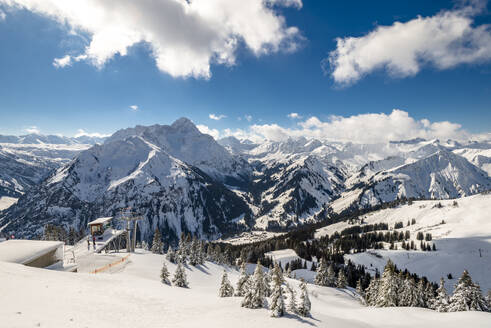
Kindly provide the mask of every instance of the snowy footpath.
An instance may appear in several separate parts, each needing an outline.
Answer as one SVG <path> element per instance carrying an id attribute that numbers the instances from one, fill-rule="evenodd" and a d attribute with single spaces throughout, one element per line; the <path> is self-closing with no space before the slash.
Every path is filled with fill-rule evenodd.
<path id="1" fill-rule="evenodd" d="M 21 327 L 47 327 L 54 328 L 77 327 L 146 327 L 211 327 L 215 328 L 264 327 L 388 327 L 430 327 L 434 328 L 491 327 L 491 314 L 479 312 L 441 313 L 421 308 L 378 308 L 364 307 L 346 290 L 308 285 L 312 308 L 312 317 L 306 318 L 290 315 L 279 318 L 271 318 L 268 309 L 253 310 L 240 307 L 242 297 L 218 298 L 218 291 L 224 267 L 209 262 L 197 267 L 187 266 L 186 271 L 190 288 L 180 288 L 162 284 L 159 279 L 161 264 L 165 261 L 172 275 L 176 266 L 164 260 L 164 256 L 137 250 L 120 269 L 110 273 L 93 274 L 85 273 L 69 273 L 38 269 L 10 263 L 0 263 L 0 326 L 12 328 Z M 234 286 L 238 278 L 238 271 L 225 267 Z M 289 283 L 295 287 L 298 295 L 298 281 L 289 279 Z"/>

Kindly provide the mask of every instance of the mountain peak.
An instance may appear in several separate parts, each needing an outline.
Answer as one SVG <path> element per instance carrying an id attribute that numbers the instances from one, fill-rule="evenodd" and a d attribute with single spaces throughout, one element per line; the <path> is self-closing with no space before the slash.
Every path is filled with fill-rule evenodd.
<path id="1" fill-rule="evenodd" d="M 189 119 L 185 117 L 181 117 L 172 124 L 171 127 L 179 131 L 184 132 L 189 132 L 200 133 L 195 124 Z"/>

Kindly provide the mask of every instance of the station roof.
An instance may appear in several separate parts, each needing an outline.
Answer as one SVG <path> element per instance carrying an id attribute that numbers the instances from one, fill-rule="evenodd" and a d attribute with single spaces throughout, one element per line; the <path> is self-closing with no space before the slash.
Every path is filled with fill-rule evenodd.
<path id="1" fill-rule="evenodd" d="M 22 264 L 28 263 L 64 245 L 64 243 L 59 241 L 49 241 L 31 240 L 11 239 L 11 240 L 0 242 L 0 261 Z"/>
<path id="2" fill-rule="evenodd" d="M 98 224 L 103 224 L 111 220 L 114 217 L 100 217 L 102 218 L 98 218 L 88 223 L 88 226 Z"/>

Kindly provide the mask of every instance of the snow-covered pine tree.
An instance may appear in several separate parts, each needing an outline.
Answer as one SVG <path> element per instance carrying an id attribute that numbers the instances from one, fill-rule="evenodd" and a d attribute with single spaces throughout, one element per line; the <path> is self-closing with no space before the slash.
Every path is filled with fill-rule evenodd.
<path id="1" fill-rule="evenodd" d="M 327 266 L 323 257 L 321 259 L 316 271 L 316 275 L 314 279 L 314 283 L 317 285 L 322 286 L 328 286 L 327 271 Z"/>
<path id="2" fill-rule="evenodd" d="M 170 282 L 169 278 L 170 274 L 167 267 L 165 262 L 164 261 L 161 270 L 160 278 L 162 283 L 169 284 L 170 284 Z"/>
<path id="3" fill-rule="evenodd" d="M 424 298 L 426 302 L 426 307 L 432 309 L 434 309 L 434 305 L 436 300 L 434 290 L 431 283 L 427 281 L 425 285 Z"/>
<path id="4" fill-rule="evenodd" d="M 481 292 L 479 285 L 473 283 L 469 273 L 466 269 L 455 286 L 454 292 L 450 298 L 450 303 L 448 307 L 448 312 L 465 311 L 489 311 L 488 305 Z"/>
<path id="5" fill-rule="evenodd" d="M 488 292 L 486 298 L 486 299 L 488 303 L 488 308 L 490 308 L 491 310 L 491 290 L 488 290 Z"/>
<path id="6" fill-rule="evenodd" d="M 176 253 L 177 260 L 178 262 L 187 263 L 188 257 L 188 249 L 184 234 L 183 235 L 182 233 L 181 238 L 179 241 L 178 249 Z"/>
<path id="7" fill-rule="evenodd" d="M 292 274 L 291 265 L 289 265 L 286 274 L 288 278 L 292 278 Z"/>
<path id="8" fill-rule="evenodd" d="M 332 287 L 336 287 L 337 280 L 333 262 L 331 262 L 328 268 L 327 273 L 327 286 Z"/>
<path id="9" fill-rule="evenodd" d="M 162 236 L 160 231 L 157 226 L 154 235 L 151 250 L 152 253 L 157 254 L 161 254 L 163 253 L 163 249 Z"/>
<path id="10" fill-rule="evenodd" d="M 347 284 L 347 279 L 343 269 L 342 268 L 339 270 L 338 277 L 336 284 L 337 288 L 342 288 L 342 289 L 346 288 Z"/>
<path id="11" fill-rule="evenodd" d="M 424 279 L 420 279 L 417 285 L 418 294 L 420 299 L 419 300 L 420 303 L 419 306 L 424 308 L 428 307 L 425 290 L 425 284 L 423 280 Z"/>
<path id="12" fill-rule="evenodd" d="M 172 281 L 173 285 L 180 287 L 188 287 L 188 284 L 186 275 L 185 270 L 183 266 L 182 262 L 179 261 L 175 272 Z"/>
<path id="13" fill-rule="evenodd" d="M 356 287 L 356 291 L 360 298 L 360 302 L 363 304 L 366 304 L 365 299 L 365 293 L 362 286 L 361 281 L 361 279 L 358 279 L 357 282 Z"/>
<path id="14" fill-rule="evenodd" d="M 375 306 L 378 295 L 380 284 L 380 279 L 375 277 L 370 281 L 370 285 L 366 288 L 365 293 L 365 300 L 367 305 L 371 306 Z"/>
<path id="15" fill-rule="evenodd" d="M 249 279 L 248 286 L 247 290 L 246 290 L 242 304 L 241 303 L 242 307 L 251 308 L 259 308 L 263 307 L 265 302 L 264 280 L 262 268 L 259 259 L 255 270 L 253 276 Z"/>
<path id="16" fill-rule="evenodd" d="M 222 297 L 229 297 L 233 296 L 234 292 L 234 290 L 228 278 L 228 276 L 225 270 L 224 270 L 222 278 L 221 285 L 219 291 L 219 296 Z"/>
<path id="17" fill-rule="evenodd" d="M 266 287 L 264 281 L 262 266 L 260 260 L 258 260 L 253 276 L 252 284 L 252 288 L 254 292 L 253 301 L 253 306 L 256 308 L 260 308 L 264 306 L 265 300 L 265 291 Z"/>
<path id="18" fill-rule="evenodd" d="M 247 281 L 249 280 L 249 276 L 246 271 L 246 263 L 242 262 L 240 270 L 240 274 L 235 291 L 235 296 L 245 296 L 247 289 L 248 286 Z"/>
<path id="19" fill-rule="evenodd" d="M 298 314 L 305 317 L 310 316 L 311 304 L 308 294 L 307 287 L 305 282 L 302 278 L 301 280 L 300 289 L 301 289 L 300 300 L 298 307 Z"/>
<path id="20" fill-rule="evenodd" d="M 440 284 L 439 287 L 436 291 L 437 295 L 433 304 L 433 309 L 439 312 L 446 312 L 449 304 L 449 298 L 446 290 L 444 286 L 444 279 L 443 276 L 440 280 Z"/>
<path id="21" fill-rule="evenodd" d="M 198 265 L 200 260 L 199 259 L 200 255 L 199 254 L 199 246 L 198 241 L 196 237 L 193 237 L 192 241 L 189 248 L 189 263 L 194 266 Z"/>
<path id="22" fill-rule="evenodd" d="M 149 246 L 147 242 L 144 240 L 141 242 L 141 245 L 142 249 L 147 251 L 149 250 Z"/>
<path id="23" fill-rule="evenodd" d="M 270 312 L 272 317 L 279 317 L 283 316 L 285 309 L 284 305 L 284 301 L 282 289 L 282 284 L 279 267 L 276 263 L 273 272 L 272 282 L 273 284 L 273 289 L 272 293 L 271 300 Z"/>
<path id="24" fill-rule="evenodd" d="M 176 254 L 172 247 L 169 246 L 169 247 L 166 254 L 166 258 L 169 262 L 174 263 L 176 263 Z"/>
<path id="25" fill-rule="evenodd" d="M 264 277 L 265 295 L 266 297 L 270 297 L 271 295 L 272 290 L 271 287 L 271 283 L 273 275 L 273 270 L 268 270 L 268 271 L 264 273 L 263 277 Z"/>
<path id="26" fill-rule="evenodd" d="M 380 280 L 380 285 L 376 302 L 376 307 L 392 307 L 397 306 L 398 296 L 397 292 L 399 287 L 398 284 L 397 276 L 395 272 L 395 268 L 391 260 L 389 259 L 384 269 L 384 271 Z"/>
<path id="27" fill-rule="evenodd" d="M 298 312 L 297 306 L 296 293 L 294 289 L 287 283 L 286 284 L 286 288 L 288 292 L 289 296 L 288 304 L 287 307 L 287 311 L 293 314 L 297 314 Z"/>
<path id="28" fill-rule="evenodd" d="M 205 243 L 202 239 L 199 243 L 199 247 L 198 251 L 199 257 L 198 255 L 199 264 L 202 265 L 205 263 L 206 256 L 205 249 Z"/>

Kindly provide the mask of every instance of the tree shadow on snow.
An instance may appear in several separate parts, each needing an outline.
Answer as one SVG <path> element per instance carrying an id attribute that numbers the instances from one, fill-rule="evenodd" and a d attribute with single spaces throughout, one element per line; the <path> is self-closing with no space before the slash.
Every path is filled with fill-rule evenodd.
<path id="1" fill-rule="evenodd" d="M 298 315 L 290 314 L 285 314 L 284 317 L 286 318 L 295 319 L 301 323 L 304 324 L 308 324 L 308 325 L 316 327 L 317 326 L 316 324 L 309 321 Z M 310 316 L 308 317 L 306 317 L 315 321 L 320 322 L 319 320 L 314 318 L 315 317 Z"/>
<path id="2" fill-rule="evenodd" d="M 184 266 L 184 267 L 190 271 L 194 271 L 193 268 L 198 270 L 208 275 L 210 275 L 210 273 L 205 269 L 207 269 L 206 265 L 201 265 L 193 266 L 186 263 Z"/>

